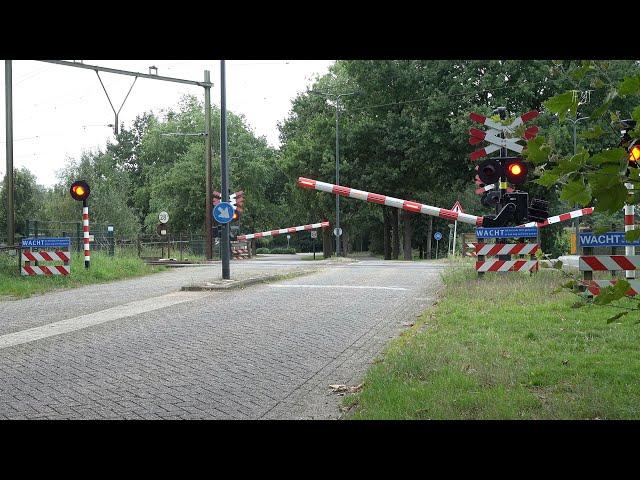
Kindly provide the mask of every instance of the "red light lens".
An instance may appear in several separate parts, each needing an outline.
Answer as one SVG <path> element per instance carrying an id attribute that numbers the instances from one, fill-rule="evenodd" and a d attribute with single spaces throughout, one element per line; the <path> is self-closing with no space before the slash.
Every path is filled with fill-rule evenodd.
<path id="1" fill-rule="evenodd" d="M 518 176 L 522 174 L 523 170 L 521 165 L 517 163 L 513 163 L 508 166 L 509 172 L 511 174 L 515 176 Z"/>

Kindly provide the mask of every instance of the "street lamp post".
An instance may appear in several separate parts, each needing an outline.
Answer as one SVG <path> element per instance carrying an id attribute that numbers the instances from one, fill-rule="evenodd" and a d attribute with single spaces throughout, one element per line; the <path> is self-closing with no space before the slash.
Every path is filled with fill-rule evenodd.
<path id="1" fill-rule="evenodd" d="M 577 153 L 577 143 L 576 126 L 578 122 L 589 119 L 591 117 L 579 117 L 574 120 L 570 118 L 566 119 L 573 123 L 573 155 L 575 156 Z M 580 218 L 576 217 L 574 220 L 575 231 L 576 241 L 576 254 L 577 252 L 577 245 L 579 237 L 579 230 Z M 579 205 L 576 204 L 575 208 L 578 209 Z"/>
<path id="2" fill-rule="evenodd" d="M 335 114 L 336 123 L 336 184 L 340 185 L 339 178 L 339 107 L 340 97 L 356 94 L 358 92 L 352 92 L 336 94 L 312 90 L 309 92 L 329 98 L 335 98 L 336 116 Z M 340 196 L 336 194 L 336 231 L 340 233 Z M 336 236 L 336 256 L 341 256 L 340 240 L 340 236 Z"/>

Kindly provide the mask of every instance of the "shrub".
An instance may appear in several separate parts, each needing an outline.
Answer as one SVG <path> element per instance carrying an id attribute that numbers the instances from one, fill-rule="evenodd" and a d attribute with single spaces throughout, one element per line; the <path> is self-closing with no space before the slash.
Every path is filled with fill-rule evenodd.
<path id="1" fill-rule="evenodd" d="M 279 247 L 277 248 L 271 249 L 271 254 L 295 254 L 296 252 L 295 248 L 287 248 Z"/>
<path id="2" fill-rule="evenodd" d="M 272 253 L 269 248 L 263 247 L 261 247 L 256 249 L 256 254 L 267 254 Z"/>

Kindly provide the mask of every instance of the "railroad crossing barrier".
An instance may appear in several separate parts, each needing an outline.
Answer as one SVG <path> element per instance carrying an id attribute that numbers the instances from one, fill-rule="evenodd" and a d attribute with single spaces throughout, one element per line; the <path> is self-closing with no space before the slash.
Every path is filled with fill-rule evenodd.
<path id="1" fill-rule="evenodd" d="M 251 258 L 251 253 L 247 242 L 231 242 L 231 246 L 232 258 L 235 260 L 240 260 L 247 259 Z"/>
<path id="2" fill-rule="evenodd" d="M 465 223 L 481 226 L 483 221 L 483 217 L 468 214 L 431 206 L 407 200 L 400 199 L 388 196 L 359 190 L 347 187 L 323 182 L 303 177 L 299 177 L 297 183 L 300 188 L 312 189 L 334 194 L 367 202 L 380 204 L 412 212 L 434 216 L 452 221 L 459 221 Z"/>
<path id="3" fill-rule="evenodd" d="M 320 228 L 326 228 L 330 227 L 330 222 L 321 222 L 319 223 L 311 224 L 286 228 L 275 230 L 267 231 L 256 233 L 237 236 L 237 240 L 242 241 L 258 238 L 281 235 L 281 234 L 294 233 L 301 231 L 314 230 Z"/>
<path id="4" fill-rule="evenodd" d="M 66 276 L 70 274 L 70 238 L 44 238 L 28 238 L 22 239 L 21 245 L 20 268 L 21 275 L 26 276 L 32 276 L 43 275 L 47 276 L 58 275 Z M 58 264 L 54 265 L 39 265 L 40 262 L 62 262 L 62 265 Z M 55 250 L 48 250 L 30 251 L 33 248 L 55 248 Z"/>

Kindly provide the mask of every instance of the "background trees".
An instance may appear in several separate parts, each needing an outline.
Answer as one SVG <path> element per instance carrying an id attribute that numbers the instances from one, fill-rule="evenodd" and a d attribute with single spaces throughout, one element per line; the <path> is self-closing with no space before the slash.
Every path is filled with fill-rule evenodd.
<path id="1" fill-rule="evenodd" d="M 597 153 L 617 142 L 617 133 L 608 126 L 611 115 L 640 116 L 632 98 L 640 89 L 637 79 L 623 84 L 624 77 L 638 79 L 638 63 L 513 60 L 340 60 L 293 100 L 290 114 L 279 124 L 281 147 L 275 150 L 252 132 L 242 117 L 229 113 L 228 126 L 231 189 L 245 191 L 246 207 L 240 225 L 242 233 L 335 219 L 335 197 L 297 188 L 296 178 L 304 176 L 335 183 L 335 102 L 310 91 L 336 93 L 355 92 L 339 100 L 341 184 L 448 208 L 458 199 L 468 212 L 480 215 L 494 212 L 481 206 L 475 191 L 473 163 L 469 159 L 468 129 L 473 126 L 467 115 L 472 111 L 491 116 L 495 106 L 506 106 L 512 117 L 533 109 L 543 112 L 534 122 L 541 127 L 541 137 L 530 143 L 530 159 L 537 167 L 523 188 L 533 197 L 549 199 L 551 215 L 592 200 L 617 207 L 603 194 L 610 185 L 590 171 L 572 167 L 583 165 L 583 152 L 573 159 L 572 119 L 579 113 L 593 117 L 591 124 L 580 124 L 579 151 Z M 176 107 L 161 116 L 149 112 L 139 115 L 129 128 L 123 125 L 118 136 L 101 151 L 85 152 L 79 160 L 70 159 L 53 189 L 40 188 L 27 170 L 16 170 L 16 180 L 21 185 L 18 226 L 28 218 L 77 221 L 77 209 L 66 190 L 73 179 L 84 178 L 92 185 L 92 217 L 97 221 L 114 222 L 120 235 L 154 231 L 158 212 L 165 209 L 171 216 L 172 232 L 204 232 L 204 138 L 196 134 L 204 132 L 203 104 L 195 97 L 185 96 Z M 354 200 L 342 200 L 343 251 L 368 249 L 389 258 L 410 257 L 412 248 L 426 250 L 434 229 L 447 235 L 449 222 Z M 547 228 L 542 238 L 544 251 L 559 255 L 567 250 L 562 225 Z M 212 107 L 213 189 L 219 191 L 219 109 Z M 591 104 L 580 105 L 566 91 L 592 89 Z M 459 232 L 474 231 L 471 225 L 458 224 Z M 4 205 L 0 207 L 0 222 L 5 222 Z M 293 236 L 293 246 L 304 240 Z M 274 243 L 287 242 L 281 238 L 273 238 Z"/>

